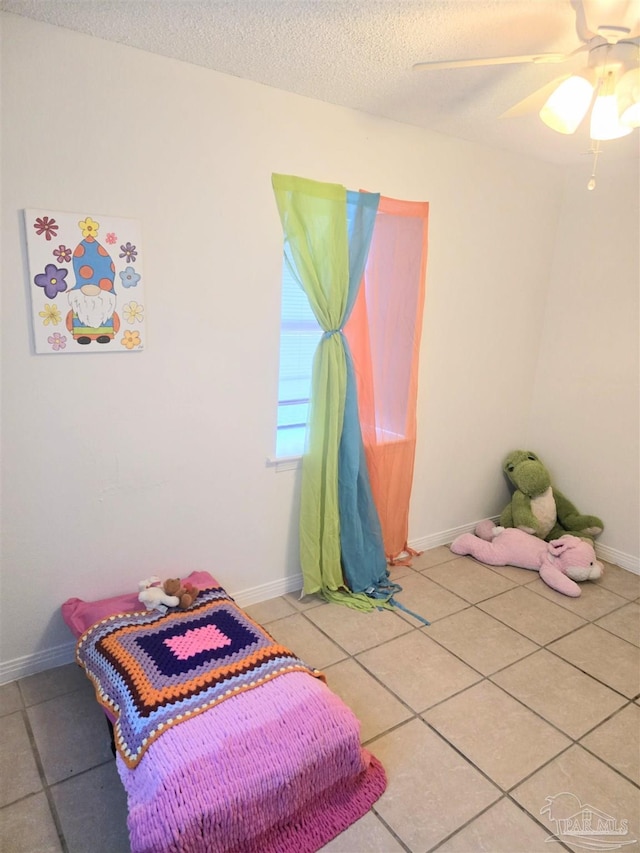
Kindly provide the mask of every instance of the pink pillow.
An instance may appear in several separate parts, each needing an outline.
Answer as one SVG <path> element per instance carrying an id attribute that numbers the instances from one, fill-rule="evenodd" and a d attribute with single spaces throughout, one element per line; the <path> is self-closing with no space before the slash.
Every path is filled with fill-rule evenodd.
<path id="1" fill-rule="evenodd" d="M 63 619 L 75 637 L 79 637 L 92 625 L 110 616 L 127 612 L 144 611 L 145 607 L 138 601 L 138 593 L 134 592 L 110 598 L 91 602 L 76 598 L 71 598 L 64 602 L 61 607 Z M 180 580 L 187 582 L 200 589 L 204 589 L 219 585 L 216 579 L 207 572 L 200 572 L 196 571 Z"/>

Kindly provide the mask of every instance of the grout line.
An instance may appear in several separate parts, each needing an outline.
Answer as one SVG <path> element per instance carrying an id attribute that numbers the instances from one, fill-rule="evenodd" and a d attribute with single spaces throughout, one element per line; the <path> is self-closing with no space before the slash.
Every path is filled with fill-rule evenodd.
<path id="1" fill-rule="evenodd" d="M 428 849 L 427 853 L 434 853 L 455 836 L 483 815 L 495 807 L 504 800 L 509 802 L 518 808 L 525 816 L 531 820 L 546 832 L 549 833 L 549 828 L 540 823 L 540 821 L 507 793 L 503 793 L 499 799 L 489 805 L 480 812 L 458 827 L 446 837 L 437 842 L 435 846 Z M 557 843 L 561 849 L 571 851 L 571 848 L 557 838 Z"/>
<path id="2" fill-rule="evenodd" d="M 62 853 L 69 853 L 67 843 L 64 834 L 62 825 L 49 784 L 47 780 L 43 764 L 28 714 L 26 707 L 23 712 L 23 717 L 25 726 L 30 742 L 32 754 L 38 770 L 42 787 L 42 791 L 46 797 L 51 814 L 62 849 Z"/>
<path id="3" fill-rule="evenodd" d="M 507 793 L 506 798 L 525 815 L 548 834 L 549 839 L 553 837 L 553 833 L 550 832 L 550 828 L 543 823 L 538 817 L 538 816 L 529 811 L 513 797 L 511 793 Z M 555 838 L 555 842 L 560 848 L 568 851 L 572 851 L 572 848 L 565 842 L 564 842 L 559 838 Z"/>
<path id="4" fill-rule="evenodd" d="M 399 637 L 404 636 L 418 629 L 411 625 L 405 620 L 395 614 L 402 624 L 406 625 L 407 629 L 401 633 L 387 638 L 372 646 L 368 646 L 356 652 L 349 652 L 335 637 L 331 637 L 325 630 L 314 622 L 311 618 L 307 617 L 306 612 L 302 614 L 310 623 L 310 624 L 318 630 L 335 645 L 336 645 L 344 652 L 347 657 L 355 657 L 355 656 L 379 647 Z M 330 606 L 330 603 L 326 603 Z M 392 613 L 392 611 L 387 612 Z"/>
<path id="5" fill-rule="evenodd" d="M 545 650 L 552 654 L 556 657 L 573 667 L 596 682 L 621 696 L 626 700 L 633 701 L 640 694 L 634 694 L 634 696 L 630 697 L 625 694 L 620 690 L 605 682 L 596 676 L 590 673 L 575 663 L 566 659 L 552 648 L 545 647 Z M 632 646 L 633 649 L 638 647 Z"/>
<path id="6" fill-rule="evenodd" d="M 412 853 L 411 848 L 406 844 L 403 841 L 397 833 L 386 821 L 379 813 L 376 809 L 377 802 L 370 808 L 379 822 L 380 821 L 389 833 L 397 842 L 406 853 Z"/>
<path id="7" fill-rule="evenodd" d="M 418 712 L 414 710 L 411 706 L 396 693 L 377 676 L 369 670 L 368 670 L 366 666 L 355 657 L 351 656 L 349 659 L 355 663 L 362 672 L 365 675 L 369 677 L 378 684 L 391 696 L 400 704 L 404 706 L 411 714 L 413 716 L 417 716 Z M 407 722 L 411 717 L 403 721 L 403 722 Z M 341 661 L 337 664 L 345 662 Z"/>
<path id="8" fill-rule="evenodd" d="M 595 753 L 588 747 L 581 743 L 576 744 L 594 758 L 603 764 L 627 782 L 640 790 L 640 785 L 616 767 L 611 765 L 600 756 Z"/>

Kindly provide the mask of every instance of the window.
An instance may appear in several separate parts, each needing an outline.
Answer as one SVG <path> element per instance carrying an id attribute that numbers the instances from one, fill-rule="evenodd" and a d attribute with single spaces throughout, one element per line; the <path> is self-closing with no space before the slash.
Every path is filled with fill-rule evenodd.
<path id="1" fill-rule="evenodd" d="M 311 383 L 313 356 L 323 333 L 309 305 L 308 300 L 285 259 L 283 264 L 279 379 L 276 457 L 283 458 L 303 455 L 304 449 Z"/>
<path id="2" fill-rule="evenodd" d="M 283 259 L 279 380 L 276 455 L 277 459 L 301 456 L 304 452 L 314 354 L 323 333 L 309 304 L 308 299 L 292 270 L 293 260 Z M 347 228 L 350 236 L 355 223 L 356 205 L 347 203 Z M 285 256 L 289 248 L 285 245 Z"/>
<path id="3" fill-rule="evenodd" d="M 407 420 L 410 399 L 415 393 L 416 372 L 412 366 L 421 333 L 415 317 L 422 317 L 420 290 L 415 283 L 425 281 L 426 216 L 423 203 L 385 201 L 385 208 L 378 210 L 365 268 L 363 287 L 366 307 L 347 334 L 355 364 L 370 364 L 370 394 L 364 387 L 362 398 L 368 402 L 360 407 L 361 426 L 378 445 L 404 441 L 413 428 Z M 314 354 L 323 332 L 293 271 L 292 262 L 284 258 L 282 273 L 281 329 L 276 458 L 299 457 L 304 452 Z M 356 205 L 347 203 L 347 226 L 350 237 L 355 224 Z M 408 212 L 396 211 L 398 205 L 409 206 Z M 358 317 L 359 311 L 357 302 L 352 315 Z M 356 353 L 353 348 L 359 343 L 364 347 Z"/>

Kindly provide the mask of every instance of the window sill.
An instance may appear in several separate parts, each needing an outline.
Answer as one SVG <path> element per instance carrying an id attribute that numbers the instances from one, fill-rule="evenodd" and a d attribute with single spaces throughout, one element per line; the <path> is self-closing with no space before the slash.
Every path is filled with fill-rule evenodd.
<path id="1" fill-rule="evenodd" d="M 289 456 L 287 457 L 268 457 L 266 461 L 267 466 L 274 468 L 276 473 L 283 471 L 297 469 L 301 467 L 302 463 L 302 456 Z"/>

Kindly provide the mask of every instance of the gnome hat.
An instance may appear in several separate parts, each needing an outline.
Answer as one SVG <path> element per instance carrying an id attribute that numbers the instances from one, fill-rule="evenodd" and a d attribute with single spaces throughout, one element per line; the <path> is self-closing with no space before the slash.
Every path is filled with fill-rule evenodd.
<path id="1" fill-rule="evenodd" d="M 87 236 L 75 248 L 72 261 L 76 282 L 72 290 L 80 289 L 85 285 L 96 285 L 103 291 L 115 292 L 114 288 L 115 266 L 107 250 L 92 236 Z"/>

